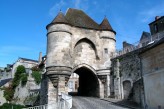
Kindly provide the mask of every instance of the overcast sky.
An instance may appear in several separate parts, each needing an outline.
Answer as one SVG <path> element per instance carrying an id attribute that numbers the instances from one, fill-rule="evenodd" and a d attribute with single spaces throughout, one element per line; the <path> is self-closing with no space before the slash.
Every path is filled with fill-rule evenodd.
<path id="1" fill-rule="evenodd" d="M 38 57 L 40 50 L 45 56 L 46 52 L 46 25 L 50 23 L 61 9 L 64 14 L 69 7 L 74 8 L 81 9 L 84 11 L 93 19 L 98 23 L 101 23 L 105 15 L 107 17 L 114 30 L 117 32 L 116 38 L 117 42 L 116 43 L 118 49 L 122 48 L 122 41 L 126 41 L 130 43 L 134 43 L 138 41 L 143 31 L 149 32 L 149 28 L 148 24 L 153 21 L 155 16 L 164 16 L 164 0 L 0 0 L 0 39 L 0 67 L 4 67 L 8 64 L 12 64 L 20 57 L 33 59 L 38 60 Z"/>

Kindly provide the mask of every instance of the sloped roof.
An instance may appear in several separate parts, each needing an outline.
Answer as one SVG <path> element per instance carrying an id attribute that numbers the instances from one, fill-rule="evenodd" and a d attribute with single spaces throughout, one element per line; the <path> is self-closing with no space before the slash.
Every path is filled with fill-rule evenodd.
<path id="1" fill-rule="evenodd" d="M 68 22 L 65 17 L 64 14 L 60 11 L 53 21 L 51 23 L 55 24 L 59 23 L 63 23 L 68 24 Z"/>
<path id="2" fill-rule="evenodd" d="M 0 87 L 4 85 L 11 80 L 12 80 L 12 78 L 8 78 L 8 79 L 1 80 L 0 83 Z"/>
<path id="3" fill-rule="evenodd" d="M 100 25 L 101 29 L 104 30 L 108 30 L 113 31 L 113 30 L 107 18 L 105 17 L 101 24 Z"/>
<path id="4" fill-rule="evenodd" d="M 123 43 L 123 48 L 128 47 L 134 46 L 132 44 L 128 43 L 125 41 Z"/>
<path id="5" fill-rule="evenodd" d="M 81 10 L 70 8 L 69 8 L 66 13 L 66 15 L 65 15 L 61 12 L 58 13 L 58 14 L 52 22 L 48 25 L 47 26 L 46 28 L 51 25 L 54 24 L 62 23 L 72 25 L 70 26 L 74 26 L 84 28 L 90 29 L 101 30 L 105 30 L 114 32 L 116 35 L 116 33 L 112 28 L 108 20 L 107 19 L 107 18 L 104 19 L 100 25 L 97 23 L 85 13 Z"/>
<path id="6" fill-rule="evenodd" d="M 147 51 L 152 49 L 153 48 L 154 48 L 159 45 L 164 44 L 164 37 L 162 38 L 158 41 L 151 44 L 147 46 L 146 47 L 145 49 L 140 52 L 140 54 L 141 54 Z"/>
<path id="7" fill-rule="evenodd" d="M 151 35 L 151 34 L 147 32 L 143 31 L 142 35 L 140 39 L 140 41 L 144 39 L 148 38 L 152 38 L 150 37 Z"/>
<path id="8" fill-rule="evenodd" d="M 157 22 L 162 19 L 164 19 L 164 16 L 162 16 L 156 20 L 155 20 L 152 22 L 148 24 L 150 25 L 154 23 Z"/>
<path id="9" fill-rule="evenodd" d="M 20 58 L 22 57 L 18 58 L 21 59 L 25 61 L 27 61 L 38 62 L 37 60 L 28 59 L 26 58 Z"/>
<path id="10" fill-rule="evenodd" d="M 81 27 L 95 29 L 99 29 L 99 25 L 92 19 L 86 14 L 81 10 L 69 8 L 67 11 L 66 15 L 65 16 L 66 18 L 69 22 L 71 24 L 78 27 Z"/>

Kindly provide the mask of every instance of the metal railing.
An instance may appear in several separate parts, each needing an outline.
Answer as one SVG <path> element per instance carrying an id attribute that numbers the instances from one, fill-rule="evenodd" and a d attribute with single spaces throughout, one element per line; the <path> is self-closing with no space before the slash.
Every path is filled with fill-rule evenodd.
<path id="1" fill-rule="evenodd" d="M 56 102 L 52 104 L 41 105 L 32 107 L 24 108 L 22 109 L 71 109 L 72 107 L 72 97 L 66 94 L 62 93 L 61 92 L 61 97 L 59 101 L 60 102 Z"/>

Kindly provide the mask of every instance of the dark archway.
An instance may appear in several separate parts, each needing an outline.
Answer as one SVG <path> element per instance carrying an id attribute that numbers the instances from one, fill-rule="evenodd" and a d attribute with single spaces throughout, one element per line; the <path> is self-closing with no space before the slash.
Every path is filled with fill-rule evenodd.
<path id="1" fill-rule="evenodd" d="M 86 67 L 81 67 L 77 69 L 73 72 L 79 75 L 79 85 L 77 95 L 80 96 L 88 96 L 95 97 L 99 97 L 99 84 L 97 76 L 94 74 L 94 72 Z"/>

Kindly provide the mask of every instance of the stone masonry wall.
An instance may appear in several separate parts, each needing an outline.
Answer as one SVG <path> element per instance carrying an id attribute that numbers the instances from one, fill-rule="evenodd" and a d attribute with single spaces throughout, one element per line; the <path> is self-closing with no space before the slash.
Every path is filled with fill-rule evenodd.
<path id="1" fill-rule="evenodd" d="M 114 80 L 114 84 L 113 86 L 114 88 L 115 98 L 122 99 L 130 99 L 140 104 L 141 101 L 140 100 L 141 95 L 139 93 L 140 89 L 141 91 L 140 87 L 135 87 L 138 86 L 136 83 L 141 80 L 140 65 L 140 60 L 138 56 L 139 50 L 135 50 L 137 51 L 130 52 L 124 55 L 117 57 L 113 59 L 112 60 L 112 72 L 113 72 L 112 76 Z M 142 85 L 141 83 L 140 85 Z"/>
<path id="2" fill-rule="evenodd" d="M 1 90 L 0 88 L 0 106 L 7 102 L 5 98 L 4 97 L 4 90 Z"/>
<path id="3" fill-rule="evenodd" d="M 97 70 L 98 69 L 102 69 L 106 68 L 106 64 L 105 66 L 106 60 L 110 58 L 112 53 L 115 52 L 115 34 L 109 31 L 101 31 L 85 29 L 74 27 L 69 26 L 64 24 L 57 24 L 52 26 L 48 28 L 48 33 L 47 58 L 47 63 L 46 61 L 47 67 L 54 66 L 63 66 L 72 67 L 72 68 L 78 65 L 79 63 L 85 63 L 86 61 L 84 62 L 84 58 L 88 61 L 90 61 L 86 63 L 88 64 Z M 107 53 L 105 55 L 104 49 L 107 49 Z M 78 52 L 82 52 L 82 54 L 80 56 Z M 86 55 L 84 55 L 88 53 L 92 56 L 87 55 L 87 58 Z M 76 58 L 77 56 L 78 58 L 78 59 Z"/>
<path id="4" fill-rule="evenodd" d="M 33 90 L 39 90 L 40 88 L 40 84 L 38 85 L 36 84 L 34 79 L 31 75 L 30 73 L 29 75 L 28 80 L 25 86 L 22 86 L 21 83 L 16 87 L 14 95 L 14 98 L 13 102 L 23 105 L 24 105 L 24 102 L 29 95 L 30 97 L 30 91 Z"/>
<path id="5" fill-rule="evenodd" d="M 141 54 L 142 67 L 142 71 L 144 83 L 145 101 L 145 107 L 147 107 L 149 109 L 156 109 L 154 108 L 163 109 L 164 107 L 164 93 L 163 95 L 164 89 L 164 56 L 164 43 L 161 44 L 156 46 L 152 48 Z"/>
<path id="6" fill-rule="evenodd" d="M 73 69 L 77 67 L 82 65 L 86 65 L 89 66 L 95 70 L 94 74 L 98 75 L 105 76 L 110 74 L 110 67 L 109 67 L 111 62 L 110 59 L 115 51 L 115 33 L 114 33 L 110 31 L 103 31 L 99 30 L 87 29 L 76 27 L 71 26 L 66 24 L 55 24 L 48 27 L 47 40 L 47 57 L 46 64 L 47 74 L 54 85 L 56 87 L 57 87 L 57 83 L 60 79 L 60 75 L 64 76 L 65 80 L 67 80 L 71 74 Z M 59 89 L 62 87 L 65 87 L 66 84 L 61 84 L 63 85 L 58 87 L 58 96 L 63 89 Z M 108 93 L 107 89 L 103 89 L 106 90 L 103 92 Z M 109 88 L 106 86 L 104 86 L 104 88 Z M 108 95 L 110 94 L 105 94 Z"/>

